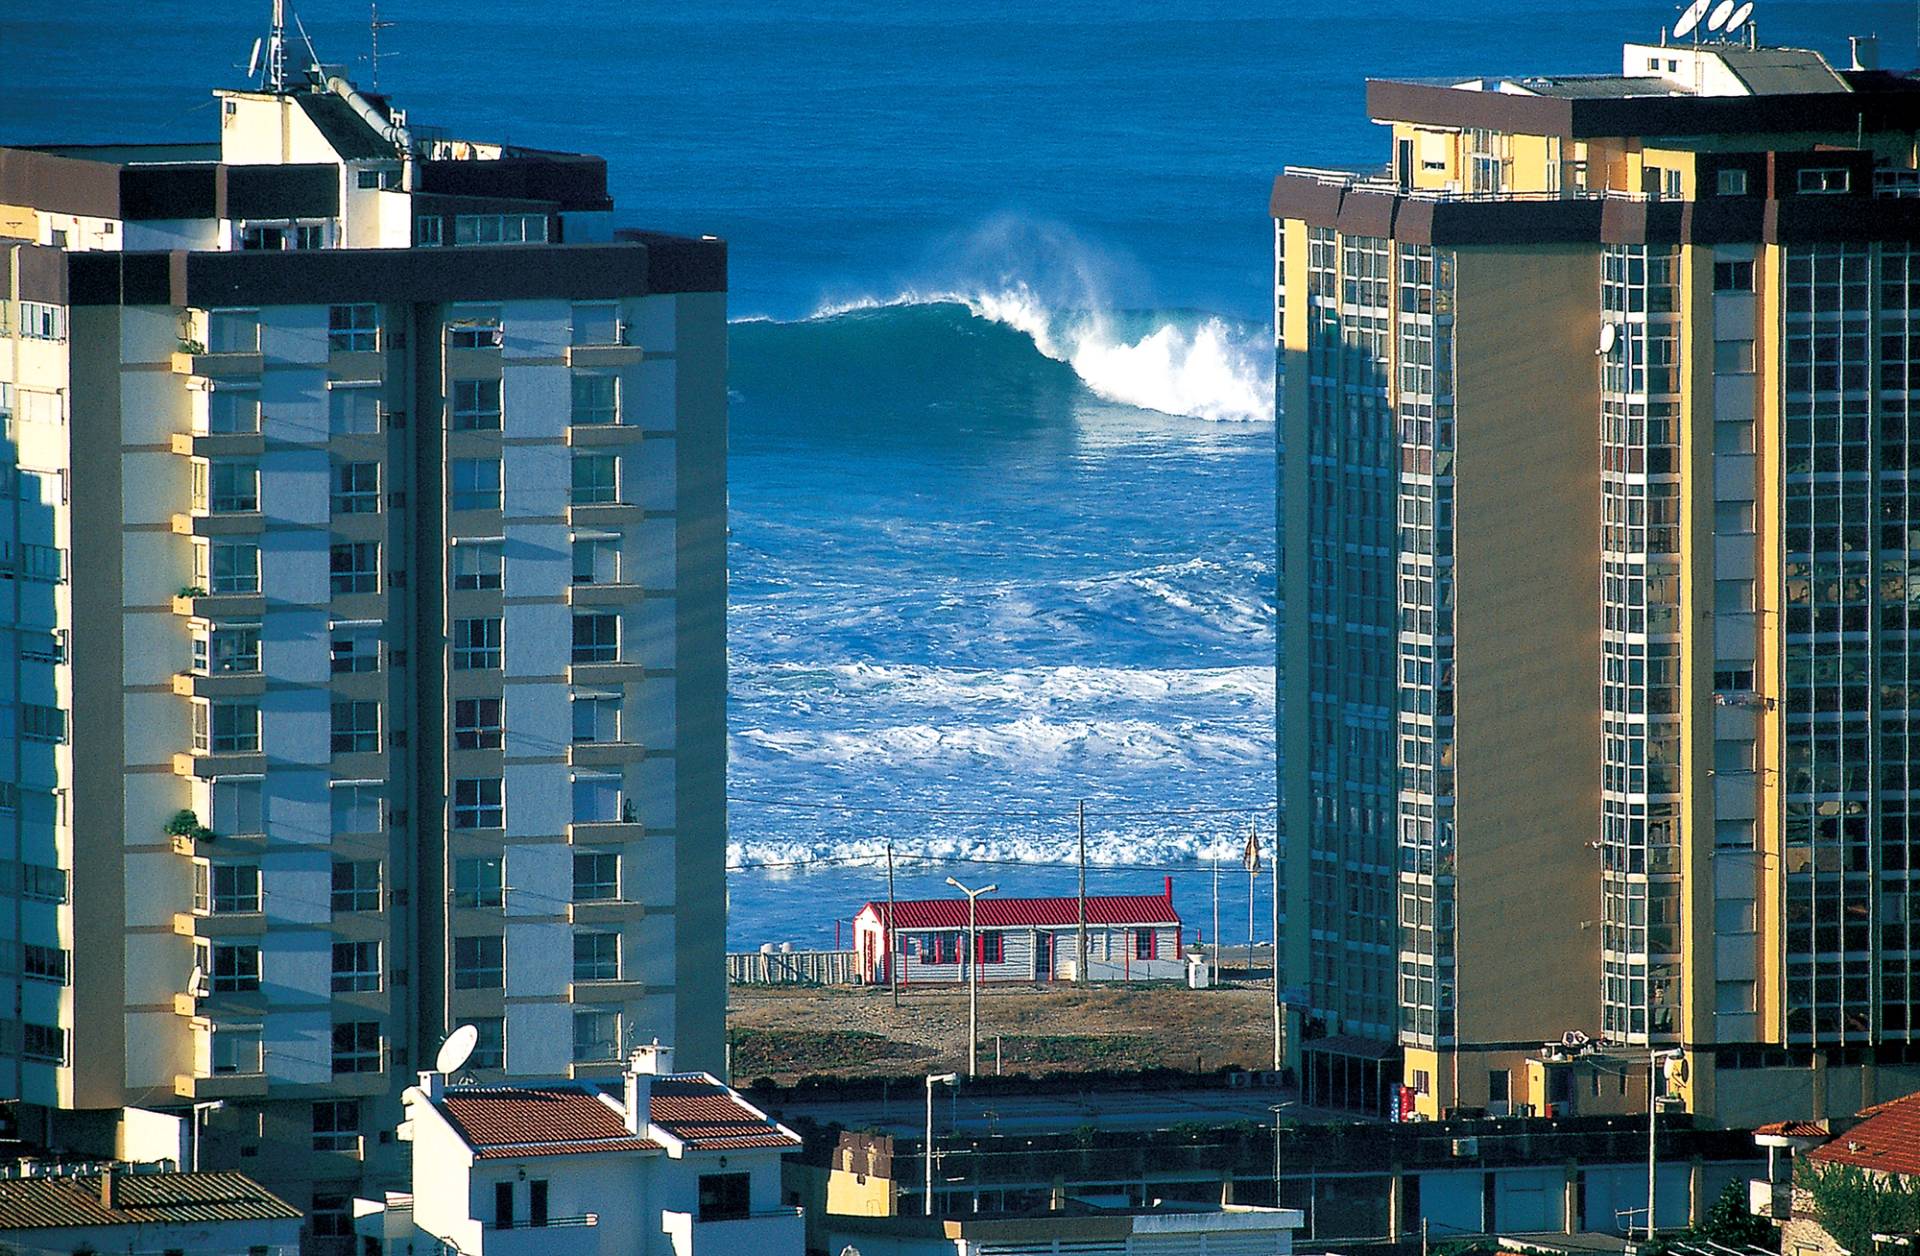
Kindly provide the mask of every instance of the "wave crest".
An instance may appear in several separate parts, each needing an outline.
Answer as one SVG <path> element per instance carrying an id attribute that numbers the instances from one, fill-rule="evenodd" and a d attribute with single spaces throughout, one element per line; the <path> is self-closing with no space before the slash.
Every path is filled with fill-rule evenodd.
<path id="1" fill-rule="evenodd" d="M 1167 414 L 1215 421 L 1264 422 L 1272 420 L 1271 347 L 1258 331 L 1235 325 L 1217 315 L 1186 316 L 1157 312 L 1129 317 L 1100 310 L 1051 309 L 1028 285 L 1018 283 L 991 290 L 908 291 L 887 299 L 869 297 L 821 305 L 809 321 L 826 321 L 866 312 L 912 306 L 959 305 L 978 318 L 1025 334 L 1041 355 L 1070 367 L 1089 391 L 1107 401 Z"/>

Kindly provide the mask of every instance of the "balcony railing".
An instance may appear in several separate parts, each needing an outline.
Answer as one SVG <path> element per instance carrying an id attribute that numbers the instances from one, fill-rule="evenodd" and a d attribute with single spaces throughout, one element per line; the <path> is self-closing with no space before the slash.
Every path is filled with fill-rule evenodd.
<path id="1" fill-rule="evenodd" d="M 541 1221 L 530 1219 L 488 1223 L 484 1228 L 489 1232 L 515 1232 L 534 1231 L 551 1228 L 573 1228 L 597 1226 L 599 1221 L 598 1213 L 586 1213 L 576 1215 L 550 1216 Z"/>
<path id="2" fill-rule="evenodd" d="M 1647 193 L 1611 188 L 1565 187 L 1558 191 L 1538 190 L 1526 191 L 1508 190 L 1476 192 L 1453 188 L 1436 189 L 1404 187 L 1389 174 L 1381 171 L 1361 171 L 1309 166 L 1285 166 L 1283 175 L 1356 191 L 1396 196 L 1409 200 L 1440 203 L 1481 203 L 1583 201 L 1616 201 L 1647 202 L 1662 199 Z"/>

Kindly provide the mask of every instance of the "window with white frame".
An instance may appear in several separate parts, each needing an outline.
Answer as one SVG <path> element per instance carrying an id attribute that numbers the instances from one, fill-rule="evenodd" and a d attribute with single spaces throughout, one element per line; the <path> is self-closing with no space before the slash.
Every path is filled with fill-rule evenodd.
<path id="1" fill-rule="evenodd" d="M 501 668 L 503 655 L 503 620 L 499 617 L 456 618 L 453 625 L 452 642 L 452 659 L 454 670 L 484 670 Z"/>
<path id="2" fill-rule="evenodd" d="M 213 863 L 202 860 L 195 863 L 195 882 L 194 905 L 196 911 L 212 914 L 258 914 L 262 909 L 261 871 L 257 865 L 248 863 Z"/>
<path id="3" fill-rule="evenodd" d="M 619 377 L 609 374 L 576 372 L 572 377 L 571 423 L 575 425 L 610 425 L 619 423 Z"/>
<path id="4" fill-rule="evenodd" d="M 502 423 L 502 381 L 498 379 L 463 379 L 454 381 L 451 412 L 453 430 L 500 430 Z"/>
<path id="5" fill-rule="evenodd" d="M 598 534 L 576 534 L 572 544 L 572 582 L 576 584 L 618 584 L 621 576 L 620 541 L 619 536 Z"/>
<path id="6" fill-rule="evenodd" d="M 620 859 L 618 853 L 606 852 L 576 853 L 573 862 L 573 902 L 615 901 L 619 899 Z"/>
<path id="7" fill-rule="evenodd" d="M 483 908 L 498 909 L 504 905 L 504 881 L 503 858 L 496 856 L 458 858 L 454 862 L 453 902 L 455 907 L 479 909 Z"/>
<path id="8" fill-rule="evenodd" d="M 619 614 L 612 612 L 575 613 L 572 619 L 571 662 L 577 664 L 611 663 L 619 661 Z"/>
<path id="9" fill-rule="evenodd" d="M 19 303 L 20 316 L 19 334 L 22 338 L 49 341 L 65 341 L 67 337 L 67 311 L 64 305 L 24 300 Z"/>
<path id="10" fill-rule="evenodd" d="M 312 1150 L 320 1152 L 357 1153 L 361 1150 L 360 1105 L 357 1099 L 328 1099 L 314 1102 L 312 1106 Z"/>
<path id="11" fill-rule="evenodd" d="M 1797 177 L 1797 190 L 1803 194 L 1832 194 L 1845 193 L 1850 190 L 1850 171 L 1843 167 L 1833 168 L 1805 168 L 1799 171 Z"/>
<path id="12" fill-rule="evenodd" d="M 21 947 L 21 973 L 25 979 L 63 986 L 70 983 L 70 956 L 68 951 L 60 947 L 26 943 Z"/>
<path id="13" fill-rule="evenodd" d="M 476 1068 L 500 1069 L 505 1065 L 505 1034 L 504 1017 L 483 1017 L 468 1020 L 477 1030 L 477 1040 L 468 1060 L 470 1066 Z"/>
<path id="14" fill-rule="evenodd" d="M 192 464 L 192 506 L 195 511 L 214 514 L 252 513 L 259 511 L 259 466 L 253 461 L 224 460 L 216 461 L 194 460 Z"/>
<path id="15" fill-rule="evenodd" d="M 217 435 L 258 433 L 261 428 L 261 407 L 260 392 L 257 385 L 233 384 L 222 381 L 212 384 L 206 396 L 207 433 Z"/>
<path id="16" fill-rule="evenodd" d="M 572 456 L 571 485 L 571 505 L 616 504 L 619 500 L 619 456 L 614 454 L 577 452 Z"/>
<path id="17" fill-rule="evenodd" d="M 502 588 L 504 563 L 502 542 L 496 540 L 476 541 L 457 537 L 452 548 L 452 583 L 455 590 L 498 590 Z"/>
<path id="18" fill-rule="evenodd" d="M 62 547 L 32 543 L 22 543 L 19 547 L 18 570 L 21 577 L 26 580 L 45 583 L 64 583 L 68 576 L 67 551 Z"/>
<path id="19" fill-rule="evenodd" d="M 260 555 L 258 543 L 251 541 L 214 539 L 194 547 L 196 586 L 216 595 L 239 594 L 257 594 L 260 590 Z"/>
<path id="20" fill-rule="evenodd" d="M 329 312 L 329 351 L 334 352 L 364 352 L 377 350 L 379 346 L 379 307 L 371 302 L 331 306 Z"/>
<path id="21" fill-rule="evenodd" d="M 209 788 L 211 799 L 211 828 L 217 836 L 256 835 L 264 832 L 264 779 L 257 776 L 221 776 L 213 779 Z"/>
<path id="22" fill-rule="evenodd" d="M 602 744 L 620 742 L 621 736 L 622 695 L 610 692 L 579 692 L 572 697 L 572 711 L 573 741 L 577 743 Z"/>
<path id="23" fill-rule="evenodd" d="M 379 586 L 378 564 L 380 547 L 377 542 L 344 542 L 331 545 L 329 559 L 330 589 L 335 596 L 378 592 Z"/>
<path id="24" fill-rule="evenodd" d="M 379 1021 L 374 1021 L 335 1022 L 332 1028 L 332 1072 L 337 1075 L 379 1071 L 382 1062 L 383 1044 Z"/>
<path id="25" fill-rule="evenodd" d="M 381 866 L 378 860 L 335 860 L 332 865 L 330 892 L 330 907 L 335 914 L 380 911 L 382 897 L 381 878 Z"/>
<path id="26" fill-rule="evenodd" d="M 261 671 L 261 626 L 257 621 L 218 622 L 197 625 L 192 636 L 193 671 L 203 674 L 252 674 Z"/>
<path id="27" fill-rule="evenodd" d="M 69 896 L 69 874 L 65 869 L 32 863 L 22 863 L 21 868 L 21 896 L 28 900 L 52 903 L 66 903 Z"/>
<path id="28" fill-rule="evenodd" d="M 260 752 L 260 713 L 257 699 L 229 699 L 225 700 L 196 700 L 193 705 L 192 741 L 195 752 L 217 754 L 251 754 Z"/>
<path id="29" fill-rule="evenodd" d="M 504 939 L 498 935 L 455 937 L 453 961 L 455 989 L 499 989 L 503 987 L 504 967 Z"/>
<path id="30" fill-rule="evenodd" d="M 504 828 L 504 796 L 503 781 L 501 777 L 459 778 L 455 783 L 452 813 L 454 829 Z"/>
<path id="31" fill-rule="evenodd" d="M 576 1009 L 573 1020 L 574 1028 L 573 1059 L 577 1062 L 599 1062 L 617 1059 L 620 1053 L 620 1012 L 601 1009 Z"/>
<path id="32" fill-rule="evenodd" d="M 449 466 L 450 478 L 449 508 L 456 511 L 499 510 L 502 506 L 502 465 L 500 459 L 453 459 Z"/>
<path id="33" fill-rule="evenodd" d="M 334 700 L 332 704 L 331 750 L 336 754 L 368 753 L 377 752 L 380 747 L 380 703 L 372 700 Z"/>
<path id="34" fill-rule="evenodd" d="M 261 983 L 261 952 L 257 944 L 214 942 L 208 948 L 208 979 L 213 993 L 242 993 L 258 991 Z"/>
<path id="35" fill-rule="evenodd" d="M 337 381 L 329 384 L 329 433 L 336 436 L 377 434 L 380 429 L 380 388 L 377 381 Z"/>
<path id="36" fill-rule="evenodd" d="M 373 833 L 381 831 L 383 803 L 381 782 L 334 782 L 330 788 L 330 805 L 332 830 L 334 834 Z"/>
<path id="37" fill-rule="evenodd" d="M 620 777 L 582 774 L 574 777 L 572 783 L 572 818 L 575 823 L 614 823 L 622 820 L 622 791 Z"/>
<path id="38" fill-rule="evenodd" d="M 47 705 L 22 703 L 19 707 L 18 726 L 19 734 L 24 740 L 59 744 L 68 740 L 68 721 L 67 712 L 60 708 Z"/>
<path id="39" fill-rule="evenodd" d="M 620 975 L 620 938 L 617 932 L 595 931 L 577 931 L 573 940 L 573 979 L 577 982 L 618 980 Z"/>
<path id="40" fill-rule="evenodd" d="M 21 1025 L 21 1054 L 25 1059 L 64 1065 L 68 1059 L 68 1031 L 63 1027 L 46 1025 L 30 1021 L 23 1021 Z"/>
<path id="41" fill-rule="evenodd" d="M 371 940 L 359 941 L 335 941 L 332 945 L 332 968 L 331 989 L 335 992 L 374 992 L 381 988 L 380 942 Z"/>
<path id="42" fill-rule="evenodd" d="M 548 235 L 548 220 L 545 214 L 461 214 L 454 218 L 454 236 L 456 245 L 518 243 L 545 243 Z"/>
<path id="43" fill-rule="evenodd" d="M 349 674 L 373 672 L 379 670 L 382 626 L 379 622 L 335 622 L 330 628 L 330 669 L 333 674 Z"/>
<path id="44" fill-rule="evenodd" d="M 576 346 L 618 345 L 623 341 L 619 307 L 617 303 L 592 302 L 588 303 L 574 303 L 571 308 L 570 343 Z"/>
<path id="45" fill-rule="evenodd" d="M 458 698 L 454 704 L 454 738 L 456 750 L 501 749 L 503 738 L 502 699 L 498 697 Z"/>
<path id="46" fill-rule="evenodd" d="M 263 1040 L 262 1027 L 255 1025 L 214 1025 L 209 1041 L 210 1071 L 216 1076 L 245 1075 L 260 1075 L 263 1071 Z"/>
<path id="47" fill-rule="evenodd" d="M 332 470 L 331 510 L 336 515 L 375 513 L 380 510 L 379 463 L 372 461 L 334 462 Z"/>

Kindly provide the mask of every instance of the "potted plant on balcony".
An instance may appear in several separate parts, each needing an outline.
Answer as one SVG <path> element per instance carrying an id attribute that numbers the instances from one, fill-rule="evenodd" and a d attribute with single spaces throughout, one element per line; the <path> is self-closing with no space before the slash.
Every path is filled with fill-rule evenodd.
<path id="1" fill-rule="evenodd" d="M 166 834 L 173 837 L 189 838 L 195 841 L 210 841 L 216 836 L 211 829 L 201 823 L 193 810 L 184 808 L 175 812 L 167 821 L 164 827 Z"/>

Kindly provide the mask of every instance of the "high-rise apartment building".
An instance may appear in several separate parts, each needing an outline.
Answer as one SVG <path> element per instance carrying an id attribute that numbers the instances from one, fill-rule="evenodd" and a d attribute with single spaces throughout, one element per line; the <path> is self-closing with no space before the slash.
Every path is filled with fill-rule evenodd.
<path id="1" fill-rule="evenodd" d="M 725 251 L 722 242 L 615 230 L 602 159 L 442 137 L 325 67 L 253 90 L 217 92 L 219 136 L 210 144 L 0 148 L 0 404 L 8 450 L 0 531 L 7 651 L 0 753 L 7 1017 L 0 1024 L 0 1093 L 59 1108 L 194 1108 L 209 1166 L 240 1166 L 270 1184 L 305 1183 L 316 1235 L 348 1235 L 347 1195 L 390 1154 L 400 1088 L 455 1024 L 478 1027 L 477 1078 L 617 1076 L 634 1042 L 668 1041 L 693 1068 L 724 1069 Z"/>
<path id="2" fill-rule="evenodd" d="M 1399 1042 L 1413 1110 L 1575 1111 L 1643 1104 L 1650 1050 L 1679 1051 L 1670 1082 L 1696 1112 L 1726 1120 L 1842 1111 L 1920 1086 L 1920 698 L 1920 80 L 1877 70 L 1864 43 L 1846 70 L 1810 53 L 1734 41 L 1626 45 L 1621 74 L 1370 82 L 1368 112 L 1391 130 L 1391 164 L 1377 175 L 1291 168 L 1275 182 L 1283 617 L 1280 708 L 1289 974 L 1308 1034 Z"/>

